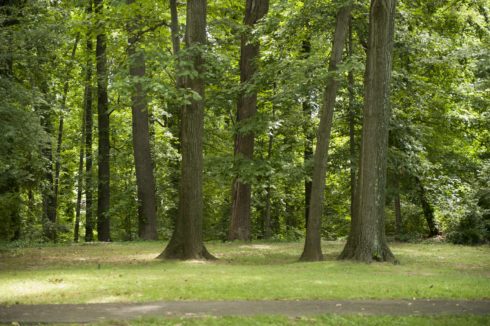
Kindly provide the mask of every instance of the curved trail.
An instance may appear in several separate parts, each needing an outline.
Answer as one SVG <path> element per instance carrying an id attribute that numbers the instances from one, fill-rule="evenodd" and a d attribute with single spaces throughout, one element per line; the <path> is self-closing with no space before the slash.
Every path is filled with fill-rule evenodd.
<path id="1" fill-rule="evenodd" d="M 302 316 L 326 314 L 396 315 L 459 315 L 463 314 L 482 315 L 490 315 L 490 300 L 467 301 L 459 300 L 342 300 L 320 301 L 178 301 L 139 303 L 110 303 L 90 304 L 14 305 L 10 306 L 0 305 L 0 323 L 22 322 L 33 323 L 59 323 L 72 322 L 79 323 L 94 322 L 106 320 L 127 320 L 144 317 L 168 316 L 166 317 L 227 316 L 278 315 L 293 316 Z"/>

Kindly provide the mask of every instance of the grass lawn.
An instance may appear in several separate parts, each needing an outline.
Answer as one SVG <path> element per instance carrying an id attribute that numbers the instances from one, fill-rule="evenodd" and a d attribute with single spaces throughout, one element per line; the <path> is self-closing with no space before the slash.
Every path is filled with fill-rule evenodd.
<path id="1" fill-rule="evenodd" d="M 220 300 L 343 299 L 394 299 L 407 298 L 472 299 L 490 299 L 490 246 L 469 247 L 444 244 L 392 244 L 391 248 L 402 264 L 395 265 L 385 263 L 363 264 L 334 260 L 343 247 L 343 242 L 323 242 L 326 261 L 314 263 L 301 263 L 297 261 L 302 249 L 302 243 L 208 243 L 207 248 L 220 259 L 212 262 L 198 261 L 162 261 L 154 259 L 165 246 L 160 242 L 137 243 L 83 244 L 12 249 L 6 248 L 0 249 L 0 304 L 9 304 L 131 302 L 139 302 L 163 300 Z"/>
<path id="2" fill-rule="evenodd" d="M 486 316 L 437 316 L 415 317 L 409 316 L 405 317 L 383 316 L 354 316 L 324 315 L 326 316 L 291 318 L 276 316 L 238 317 L 190 318 L 177 318 L 173 319 L 159 318 L 147 318 L 133 321 L 117 322 L 110 322 L 95 324 L 97 326 L 111 326 L 115 325 L 119 326 L 166 325 L 182 326 L 186 325 L 193 326 L 212 326 L 216 325 L 225 326 L 251 326 L 255 325 L 294 326 L 320 325 L 333 326 L 349 326 L 353 325 L 366 326 L 385 326 L 389 325 L 412 326 L 459 326 L 463 325 L 467 326 L 488 325 L 490 317 Z"/>

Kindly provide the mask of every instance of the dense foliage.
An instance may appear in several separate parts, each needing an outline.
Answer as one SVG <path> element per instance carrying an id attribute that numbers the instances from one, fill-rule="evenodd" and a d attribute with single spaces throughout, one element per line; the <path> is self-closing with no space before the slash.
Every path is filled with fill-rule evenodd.
<path id="1" fill-rule="evenodd" d="M 180 79 L 194 78 L 198 73 L 188 59 L 194 51 L 202 51 L 205 66 L 204 193 L 204 239 L 226 239 L 231 215 L 232 182 L 236 178 L 252 185 L 252 239 L 270 236 L 277 240 L 302 238 L 305 230 L 305 183 L 311 176 L 311 163 L 304 150 L 313 143 L 326 80 L 336 12 L 345 1 L 291 0 L 271 0 L 267 15 L 250 29 L 243 25 L 245 1 L 227 0 L 208 0 L 206 49 L 184 48 L 176 54 L 172 43 L 170 2 L 165 0 L 105 1 L 102 14 L 86 11 L 88 1 L 0 0 L 0 192 L 0 240 L 41 241 L 49 240 L 68 241 L 73 240 L 78 188 L 84 189 L 84 182 L 78 183 L 80 149 L 85 145 L 84 91 L 88 57 L 94 57 L 84 44 L 104 30 L 107 36 L 108 88 L 110 121 L 111 206 L 111 239 L 130 240 L 138 237 L 138 200 L 133 153 L 131 111 L 132 89 L 137 82 L 143 85 L 148 103 L 151 150 L 156 181 L 158 234 L 160 239 L 169 239 L 177 215 L 180 149 L 179 108 L 201 99 L 199 94 L 178 84 Z M 392 116 L 390 124 L 386 209 L 388 234 L 402 240 L 440 234 L 453 242 L 475 244 L 490 240 L 490 9 L 486 0 L 460 1 L 422 1 L 400 0 L 397 9 L 391 88 Z M 340 83 L 330 145 L 321 235 L 327 239 L 343 238 L 349 233 L 351 164 L 357 165 L 363 95 L 363 78 L 367 39 L 367 1 L 355 1 L 352 13 L 350 50 L 335 77 Z M 251 81 L 240 85 L 240 38 L 243 33 L 250 33 L 251 42 L 260 43 L 260 57 L 255 63 L 259 69 Z M 258 112 L 253 119 L 238 124 L 235 115 L 239 93 L 256 91 Z M 129 74 L 128 36 L 130 32 L 146 58 L 146 74 L 139 79 Z M 234 136 L 251 130 L 255 135 L 254 159 L 250 160 L 234 155 Z M 178 38 L 184 40 L 186 7 L 178 2 Z M 80 230 L 85 226 L 85 198 L 82 190 Z M 47 205 L 54 205 L 56 220 L 47 219 Z M 349 121 L 354 118 L 354 143 L 350 144 Z M 97 162 L 97 132 L 93 132 L 93 155 Z M 433 227 L 427 224 L 431 212 L 435 222 Z M 396 226 L 396 213 L 401 215 L 401 225 Z M 95 93 L 96 76 L 89 82 Z M 95 163 L 92 177 L 96 183 L 97 167 Z M 58 162 L 60 167 L 59 179 L 54 172 Z M 347 82 L 349 71 L 353 77 L 351 85 Z"/>

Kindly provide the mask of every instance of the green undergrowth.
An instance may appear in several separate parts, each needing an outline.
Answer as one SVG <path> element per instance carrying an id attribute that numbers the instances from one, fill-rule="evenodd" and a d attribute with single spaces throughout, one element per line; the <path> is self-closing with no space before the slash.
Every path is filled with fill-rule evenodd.
<path id="1" fill-rule="evenodd" d="M 390 246 L 401 264 L 397 265 L 382 263 L 365 264 L 335 260 L 343 246 L 343 242 L 323 242 L 325 262 L 301 263 L 297 261 L 302 249 L 302 243 L 277 243 L 255 242 L 251 244 L 237 243 L 208 243 L 207 248 L 220 259 L 216 261 L 162 261 L 155 258 L 165 246 L 160 242 L 104 243 L 22 248 L 0 248 L 0 304 L 132 302 L 145 302 L 163 300 L 271 300 L 294 299 L 405 299 L 419 298 L 458 299 L 490 299 L 490 246 L 458 246 L 447 244 L 418 244 L 394 243 Z"/>

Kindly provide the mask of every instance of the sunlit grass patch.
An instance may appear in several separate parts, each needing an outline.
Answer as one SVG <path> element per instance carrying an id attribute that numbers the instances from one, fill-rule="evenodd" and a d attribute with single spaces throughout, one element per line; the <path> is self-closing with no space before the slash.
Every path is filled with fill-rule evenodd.
<path id="1" fill-rule="evenodd" d="M 468 247 L 445 244 L 392 244 L 392 249 L 402 264 L 396 265 L 386 263 L 362 264 L 335 260 L 342 248 L 343 242 L 323 242 L 323 248 L 326 260 L 322 262 L 308 263 L 297 262 L 302 249 L 302 243 L 207 243 L 208 250 L 220 258 L 216 261 L 164 261 L 155 259 L 164 247 L 161 242 L 131 243 L 119 243 L 39 247 L 19 249 L 5 249 L 0 251 L 0 303 L 73 303 L 106 302 L 140 302 L 162 300 L 268 300 L 295 299 L 401 299 L 424 298 L 477 299 L 490 298 L 490 250 L 488 246 Z"/>

